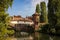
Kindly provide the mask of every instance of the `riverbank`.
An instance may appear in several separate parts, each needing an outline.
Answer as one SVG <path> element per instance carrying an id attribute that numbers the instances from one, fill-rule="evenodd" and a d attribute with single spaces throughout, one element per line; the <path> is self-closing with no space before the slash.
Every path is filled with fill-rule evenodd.
<path id="1" fill-rule="evenodd" d="M 33 32 L 37 32 L 50 35 L 56 36 L 60 36 L 60 33 L 56 33 L 48 32 L 44 32 L 40 30 L 36 31 Z"/>
<path id="2" fill-rule="evenodd" d="M 50 33 L 46 32 L 39 31 L 39 33 L 48 34 L 49 35 L 56 36 L 60 36 L 60 34 L 49 32 Z"/>

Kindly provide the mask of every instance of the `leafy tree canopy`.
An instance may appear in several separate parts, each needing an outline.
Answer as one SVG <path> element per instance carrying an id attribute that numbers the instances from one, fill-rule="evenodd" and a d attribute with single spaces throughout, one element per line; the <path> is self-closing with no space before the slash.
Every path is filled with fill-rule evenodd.
<path id="1" fill-rule="evenodd" d="M 9 21 L 10 21 L 10 18 L 9 16 L 8 13 L 6 13 L 7 9 L 12 6 L 13 0 L 0 0 L 0 40 L 6 40 L 7 37 L 8 35 L 7 34 L 10 32 L 11 33 L 11 31 L 7 30 L 7 28 L 9 27 Z M 12 32 L 13 32 L 13 31 Z"/>
<path id="2" fill-rule="evenodd" d="M 36 6 L 36 12 L 39 13 L 40 13 L 40 8 L 38 3 Z"/>

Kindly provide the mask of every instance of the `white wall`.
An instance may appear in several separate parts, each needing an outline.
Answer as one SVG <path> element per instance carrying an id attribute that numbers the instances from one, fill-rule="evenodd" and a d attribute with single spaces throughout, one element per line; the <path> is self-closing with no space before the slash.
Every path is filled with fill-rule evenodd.
<path id="1" fill-rule="evenodd" d="M 29 22 L 19 21 L 12 21 L 9 23 L 16 24 L 35 24 L 33 22 Z"/>

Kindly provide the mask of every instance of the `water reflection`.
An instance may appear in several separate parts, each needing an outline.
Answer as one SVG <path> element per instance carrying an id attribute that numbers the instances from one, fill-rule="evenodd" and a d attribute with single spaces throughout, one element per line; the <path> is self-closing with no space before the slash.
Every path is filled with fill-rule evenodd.
<path id="1" fill-rule="evenodd" d="M 59 36 L 52 36 L 53 35 L 43 34 L 43 33 L 35 32 L 35 33 L 29 33 L 27 36 L 26 33 L 24 34 L 24 33 L 20 34 L 20 37 L 19 38 L 17 38 L 17 40 L 60 40 L 60 37 Z M 24 34 L 23 36 L 22 34 Z M 25 35 L 25 36 L 24 36 Z"/>
<path id="2" fill-rule="evenodd" d="M 38 40 L 49 40 L 49 35 L 46 35 L 41 33 L 35 32 L 35 38 L 33 39 Z"/>
<path id="3" fill-rule="evenodd" d="M 60 36 L 54 36 L 50 38 L 54 39 L 52 40 L 60 40 Z"/>
<path id="4" fill-rule="evenodd" d="M 29 39 L 29 40 L 33 40 L 33 38 L 30 34 Z"/>
<path id="5" fill-rule="evenodd" d="M 56 36 L 45 34 L 37 32 L 35 32 L 35 36 L 34 40 L 60 40 L 60 36 Z"/>

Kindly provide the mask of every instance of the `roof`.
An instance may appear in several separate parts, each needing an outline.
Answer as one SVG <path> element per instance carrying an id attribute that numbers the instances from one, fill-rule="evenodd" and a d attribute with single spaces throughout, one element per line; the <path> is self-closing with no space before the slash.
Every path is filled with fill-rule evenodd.
<path id="1" fill-rule="evenodd" d="M 31 19 L 27 17 L 28 18 L 23 18 L 20 16 L 13 16 L 12 18 L 11 16 L 11 21 L 23 21 L 32 22 L 32 20 Z"/>

